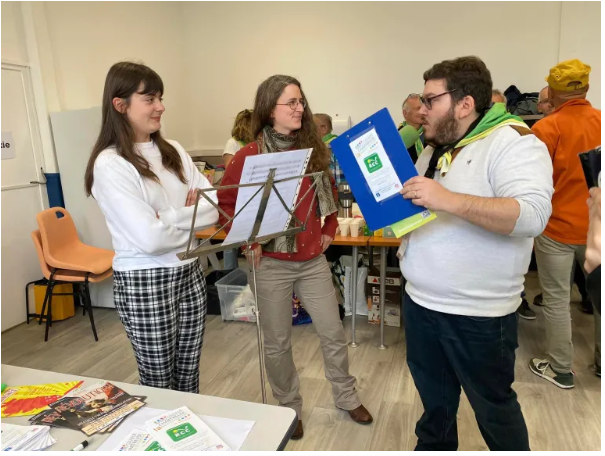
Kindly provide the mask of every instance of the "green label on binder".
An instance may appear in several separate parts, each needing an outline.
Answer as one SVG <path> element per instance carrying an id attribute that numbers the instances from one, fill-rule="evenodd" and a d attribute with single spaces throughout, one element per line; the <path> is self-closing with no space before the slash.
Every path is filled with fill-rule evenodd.
<path id="1" fill-rule="evenodd" d="M 376 153 L 374 153 L 369 156 L 365 158 L 364 162 L 369 173 L 372 173 L 379 170 L 383 167 L 382 160 L 381 162 L 379 155 Z"/>

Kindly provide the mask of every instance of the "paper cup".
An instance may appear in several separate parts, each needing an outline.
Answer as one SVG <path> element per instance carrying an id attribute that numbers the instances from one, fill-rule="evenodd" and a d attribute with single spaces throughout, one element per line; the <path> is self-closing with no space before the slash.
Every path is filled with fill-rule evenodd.
<path id="1" fill-rule="evenodd" d="M 339 223 L 340 233 L 343 236 L 348 236 L 349 232 L 349 224 L 345 222 L 341 223 Z"/>
<path id="2" fill-rule="evenodd" d="M 358 223 L 353 223 L 349 224 L 350 235 L 353 237 L 357 237 L 359 236 L 360 224 Z"/>

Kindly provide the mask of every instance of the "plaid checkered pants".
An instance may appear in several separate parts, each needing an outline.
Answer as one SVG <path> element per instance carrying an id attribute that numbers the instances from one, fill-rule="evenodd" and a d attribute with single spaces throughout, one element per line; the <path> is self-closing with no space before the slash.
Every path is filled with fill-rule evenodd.
<path id="1" fill-rule="evenodd" d="M 114 301 L 119 315 L 133 348 L 139 371 L 139 383 L 142 385 L 195 393 L 199 393 L 199 366 L 205 326 L 207 299 L 205 276 L 198 261 L 186 265 L 172 268 L 159 268 L 129 271 L 114 271 Z"/>

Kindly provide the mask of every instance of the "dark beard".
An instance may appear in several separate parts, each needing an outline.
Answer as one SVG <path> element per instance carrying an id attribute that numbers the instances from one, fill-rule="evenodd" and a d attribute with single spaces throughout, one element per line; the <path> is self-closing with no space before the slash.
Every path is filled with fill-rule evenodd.
<path id="1" fill-rule="evenodd" d="M 448 145 L 458 140 L 458 124 L 455 118 L 455 108 L 453 105 L 444 118 L 435 123 L 435 136 L 428 141 L 436 145 Z"/>

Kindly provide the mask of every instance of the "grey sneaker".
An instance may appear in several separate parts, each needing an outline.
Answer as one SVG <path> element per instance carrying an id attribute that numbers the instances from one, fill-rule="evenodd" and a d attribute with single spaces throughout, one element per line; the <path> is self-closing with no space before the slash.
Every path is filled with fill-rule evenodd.
<path id="1" fill-rule="evenodd" d="M 574 377 L 573 373 L 558 373 L 552 369 L 548 360 L 534 358 L 530 360 L 529 366 L 531 371 L 535 374 L 563 389 L 570 389 L 574 387 Z"/>
<path id="2" fill-rule="evenodd" d="M 536 316 L 535 312 L 531 309 L 526 299 L 522 299 L 522 303 L 521 304 L 517 310 L 517 314 L 522 318 L 528 320 L 535 320 Z"/>

